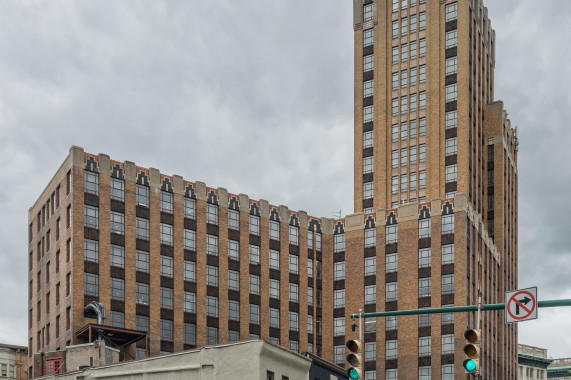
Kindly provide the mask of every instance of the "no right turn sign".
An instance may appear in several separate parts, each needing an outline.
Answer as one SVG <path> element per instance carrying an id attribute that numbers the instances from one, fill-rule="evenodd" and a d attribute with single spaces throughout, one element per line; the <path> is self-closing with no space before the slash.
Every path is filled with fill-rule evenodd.
<path id="1" fill-rule="evenodd" d="M 505 293 L 505 323 L 513 323 L 536 319 L 537 319 L 537 287 L 522 289 Z"/>

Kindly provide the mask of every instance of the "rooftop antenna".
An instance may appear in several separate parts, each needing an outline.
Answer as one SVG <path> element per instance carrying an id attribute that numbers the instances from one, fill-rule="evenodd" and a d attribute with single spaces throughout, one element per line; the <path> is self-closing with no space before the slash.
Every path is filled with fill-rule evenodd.
<path id="1" fill-rule="evenodd" d="M 335 219 L 341 219 L 342 214 L 342 210 L 337 211 L 339 212 L 335 211 L 337 212 L 332 212 L 332 216 L 333 215 Z"/>

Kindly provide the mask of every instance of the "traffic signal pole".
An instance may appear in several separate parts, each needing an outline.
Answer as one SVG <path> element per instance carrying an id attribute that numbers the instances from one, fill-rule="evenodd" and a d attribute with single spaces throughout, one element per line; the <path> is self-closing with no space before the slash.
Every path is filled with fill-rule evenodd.
<path id="1" fill-rule="evenodd" d="M 471 312 L 482 310 L 483 311 L 505 310 L 505 303 L 499 303 L 497 304 L 486 304 L 481 306 L 477 305 L 458 306 L 441 308 L 433 308 L 409 310 L 378 312 L 354 314 L 350 314 L 350 318 L 361 318 L 381 317 L 405 315 L 436 314 L 448 313 Z M 537 307 L 541 308 L 562 307 L 571 307 L 571 299 L 561 299 L 557 300 L 546 300 L 537 302 Z"/>

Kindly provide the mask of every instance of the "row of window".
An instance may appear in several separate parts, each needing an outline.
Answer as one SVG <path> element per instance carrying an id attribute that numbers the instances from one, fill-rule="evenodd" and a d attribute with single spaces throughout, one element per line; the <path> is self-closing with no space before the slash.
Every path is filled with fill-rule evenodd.
<path id="1" fill-rule="evenodd" d="M 408 17 L 404 17 L 400 19 L 400 28 L 399 25 L 399 20 L 392 21 L 392 37 L 393 39 L 397 38 L 401 36 L 405 36 L 408 34 L 417 33 L 417 27 L 419 31 L 426 30 L 426 12 L 422 12 L 418 14 L 412 14 Z"/>
<path id="2" fill-rule="evenodd" d="M 441 365 L 441 380 L 454 380 L 454 364 L 448 364 L 444 365 Z M 430 380 L 432 379 L 430 366 L 420 366 L 419 369 L 418 380 Z M 394 380 L 398 379 L 398 369 L 386 369 L 384 380 Z M 364 380 L 376 380 L 381 378 L 377 378 L 377 372 L 374 370 L 370 371 L 364 371 Z M 340 361 L 338 364 L 342 364 Z"/>
<path id="3" fill-rule="evenodd" d="M 392 72 L 392 90 L 399 90 L 399 84 L 401 88 L 405 88 L 409 86 L 416 86 L 417 82 L 422 84 L 426 82 L 426 65 L 421 65 L 417 67 L 411 67 L 410 70 L 405 69 L 398 72 Z M 410 71 L 410 76 L 408 75 Z"/>
<path id="4" fill-rule="evenodd" d="M 414 191 L 418 189 L 424 189 L 426 186 L 426 171 L 419 171 L 418 174 L 414 172 L 409 174 L 404 174 L 400 175 L 400 190 L 402 194 L 408 191 Z M 399 176 L 392 176 L 391 181 L 391 190 L 392 194 L 398 194 L 399 190 Z"/>
<path id="5" fill-rule="evenodd" d="M 400 123 L 400 139 L 405 140 L 410 137 L 412 139 L 417 137 L 417 132 L 419 137 L 426 136 L 426 117 L 422 117 L 418 119 L 418 128 L 417 125 L 417 120 L 414 119 L 409 121 L 405 121 Z M 399 124 L 393 124 L 391 128 L 392 136 L 392 142 L 399 142 Z"/>
<path id="6" fill-rule="evenodd" d="M 99 263 L 99 242 L 94 240 L 84 239 L 84 261 Z M 110 244 L 110 265 L 117 267 L 124 268 L 125 264 L 125 248 L 122 246 Z M 136 259 L 135 264 L 136 270 L 143 272 L 149 272 L 149 253 L 141 250 L 135 250 L 135 257 Z M 174 271 L 174 257 L 161 255 L 160 266 L 160 275 L 168 277 L 173 277 Z M 321 261 L 316 261 L 314 265 L 314 259 L 308 258 L 307 263 L 307 269 L 308 277 L 314 277 L 314 268 L 317 279 L 321 279 Z M 218 255 L 218 237 L 213 235 L 207 235 L 207 253 L 213 255 Z M 269 249 L 269 268 L 280 270 L 280 252 L 275 250 Z M 228 257 L 239 262 L 239 241 L 229 240 L 228 251 Z M 253 245 L 249 245 L 249 262 L 252 264 L 260 264 L 260 247 Z M 299 258 L 297 255 L 289 254 L 289 272 L 295 274 L 299 274 Z M 195 281 L 195 268 L 191 277 L 190 275 L 190 267 L 196 263 L 185 260 L 184 268 L 185 276 L 185 280 L 191 281 Z"/>
<path id="7" fill-rule="evenodd" d="M 406 9 L 410 6 L 411 7 L 415 7 L 417 4 L 417 0 L 392 0 L 392 12 L 398 12 L 400 7 L 401 11 Z M 426 0 L 418 0 L 418 4 L 422 4 L 426 3 Z"/>
<path id="8" fill-rule="evenodd" d="M 417 146 L 412 146 L 408 148 L 400 148 L 400 166 L 407 166 L 409 163 L 414 166 L 417 162 L 421 163 L 426 161 L 426 145 L 421 143 L 418 147 L 418 158 L 417 155 Z M 399 150 L 397 149 L 391 151 L 391 158 L 392 168 L 399 168 Z"/>
<path id="9" fill-rule="evenodd" d="M 392 98 L 392 116 L 399 116 L 399 109 L 401 114 L 405 114 L 411 112 L 415 112 L 417 109 L 422 110 L 426 108 L 426 92 L 422 91 L 417 94 L 404 95 L 400 97 L 400 109 L 399 106 L 399 98 Z M 368 121 L 372 121 L 372 105 L 371 110 L 367 110 L 368 106 L 364 108 L 364 118 L 368 117 L 371 119 Z"/>
<path id="10" fill-rule="evenodd" d="M 422 38 L 417 41 L 413 41 L 392 47 L 392 64 L 398 64 L 400 60 L 400 62 L 405 62 L 409 60 L 413 60 L 419 57 L 424 57 L 426 54 L 426 38 Z M 450 43 L 453 43 L 452 39 Z"/>

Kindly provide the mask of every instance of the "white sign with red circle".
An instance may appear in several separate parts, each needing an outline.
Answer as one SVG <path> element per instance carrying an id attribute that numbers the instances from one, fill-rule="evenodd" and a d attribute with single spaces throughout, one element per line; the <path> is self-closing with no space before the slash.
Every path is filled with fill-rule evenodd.
<path id="1" fill-rule="evenodd" d="M 537 287 L 522 289 L 505 293 L 505 323 L 513 323 L 536 319 L 537 319 Z"/>

